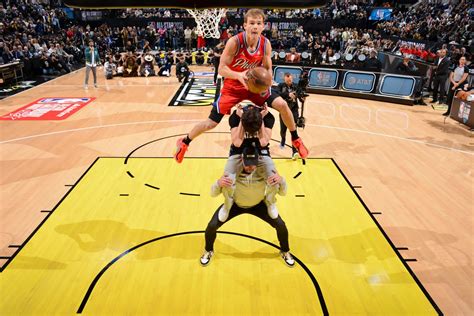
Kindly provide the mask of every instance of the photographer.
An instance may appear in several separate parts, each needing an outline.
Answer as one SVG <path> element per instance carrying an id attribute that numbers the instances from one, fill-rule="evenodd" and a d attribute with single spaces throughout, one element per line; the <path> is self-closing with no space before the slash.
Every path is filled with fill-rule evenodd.
<path id="1" fill-rule="evenodd" d="M 405 54 L 402 61 L 397 65 L 396 70 L 399 73 L 403 75 L 415 76 L 419 76 L 419 70 L 416 66 L 414 62 L 410 59 L 410 55 Z M 422 92 L 425 80 L 424 76 L 420 76 L 420 77 L 415 79 L 415 83 L 414 94 L 415 100 L 414 104 L 426 105 L 423 100 Z"/>
<path id="2" fill-rule="evenodd" d="M 297 122 L 299 114 L 298 113 L 298 106 L 297 91 L 298 87 L 293 83 L 293 76 L 289 73 L 284 73 L 284 81 L 278 85 L 278 92 L 281 97 L 287 102 L 290 109 L 293 115 L 294 121 Z M 280 133 L 281 139 L 280 148 L 283 149 L 285 145 L 287 127 L 284 123 L 280 114 Z M 293 159 L 298 159 L 298 152 L 294 146 L 292 146 L 292 155 Z"/>

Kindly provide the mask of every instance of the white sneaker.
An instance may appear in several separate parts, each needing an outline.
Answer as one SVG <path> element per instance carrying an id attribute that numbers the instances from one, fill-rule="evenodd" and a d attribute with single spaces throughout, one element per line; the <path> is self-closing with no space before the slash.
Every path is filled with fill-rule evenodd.
<path id="1" fill-rule="evenodd" d="M 88 90 L 88 85 L 84 85 L 84 89 L 87 90 Z"/>
<path id="2" fill-rule="evenodd" d="M 294 267 L 295 261 L 293 257 L 290 252 L 280 252 L 280 254 L 286 265 L 290 267 Z"/>
<path id="3" fill-rule="evenodd" d="M 225 222 L 227 219 L 229 215 L 229 209 L 228 211 L 225 205 L 222 205 L 220 209 L 219 210 L 218 214 L 218 218 L 220 222 Z"/>
<path id="4" fill-rule="evenodd" d="M 293 152 L 292 159 L 292 160 L 296 161 L 299 157 L 300 158 L 299 154 L 300 153 L 296 152 L 294 154 Z"/>
<path id="5" fill-rule="evenodd" d="M 200 262 L 202 266 L 207 266 L 210 262 L 213 255 L 213 251 L 206 251 L 206 249 L 200 259 Z"/>
<path id="6" fill-rule="evenodd" d="M 281 144 L 280 143 L 279 148 L 283 150 L 285 147 L 285 146 Z"/>
<path id="7" fill-rule="evenodd" d="M 276 203 L 275 203 L 268 205 L 267 208 L 269 216 L 273 219 L 276 219 L 278 216 L 278 210 L 276 206 Z"/>

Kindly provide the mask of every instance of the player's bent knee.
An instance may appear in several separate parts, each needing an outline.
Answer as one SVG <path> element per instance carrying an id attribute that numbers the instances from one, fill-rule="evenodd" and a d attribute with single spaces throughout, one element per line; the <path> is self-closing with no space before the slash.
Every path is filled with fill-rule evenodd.
<path id="1" fill-rule="evenodd" d="M 208 119 L 204 122 L 204 126 L 206 130 L 209 130 L 214 128 L 219 124 L 209 119 Z"/>
<path id="2" fill-rule="evenodd" d="M 209 223 L 206 229 L 206 233 L 213 233 L 217 231 L 218 227 L 219 226 L 215 223 Z"/>
<path id="3" fill-rule="evenodd" d="M 288 104 L 287 103 L 283 98 L 279 97 L 277 99 L 276 98 L 272 104 L 272 107 L 276 110 L 280 112 L 284 110 L 289 110 Z"/>
<path id="4" fill-rule="evenodd" d="M 278 215 L 278 217 L 273 221 L 274 223 L 274 227 L 277 228 L 277 227 L 283 229 L 287 229 L 286 226 L 286 225 L 282 218 Z"/>

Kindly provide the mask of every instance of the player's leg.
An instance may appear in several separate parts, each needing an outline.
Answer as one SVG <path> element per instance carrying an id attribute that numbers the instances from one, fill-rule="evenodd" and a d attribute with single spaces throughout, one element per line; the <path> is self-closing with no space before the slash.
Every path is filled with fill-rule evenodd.
<path id="1" fill-rule="evenodd" d="M 242 167 L 242 163 L 241 154 L 236 154 L 238 155 L 233 155 L 228 158 L 224 171 L 224 174 L 228 176 L 233 181 L 233 185 L 230 187 L 226 187 L 222 188 L 222 193 L 225 199 L 224 204 L 221 208 L 219 214 L 219 219 L 224 222 L 227 218 L 230 210 L 234 202 L 233 198 L 235 190 L 235 185 L 236 175 L 241 172 Z"/>
<path id="2" fill-rule="evenodd" d="M 283 120 L 283 121 L 290 131 L 293 146 L 297 149 L 299 154 L 302 158 L 306 158 L 308 156 L 309 152 L 298 135 L 296 128 L 295 118 L 294 120 L 293 114 L 289 108 L 287 102 L 279 96 L 271 100 L 267 101 L 270 106 L 279 112 Z"/>
<path id="3" fill-rule="evenodd" d="M 294 145 L 292 143 L 292 159 L 294 160 L 298 159 L 299 156 L 298 151 Z M 298 107 L 296 107 L 291 111 L 295 122 L 298 120 L 299 113 L 298 112 Z"/>
<path id="4" fill-rule="evenodd" d="M 97 67 L 92 67 L 91 70 L 92 70 L 94 85 L 95 88 L 97 88 Z"/>
<path id="5" fill-rule="evenodd" d="M 186 137 L 178 139 L 176 145 L 177 147 L 174 156 L 175 160 L 179 163 L 181 163 L 191 141 L 201 134 L 216 127 L 221 120 L 223 116 L 217 113 L 213 107 L 209 116 L 206 120 L 202 121 L 195 125 L 191 131 Z"/>
<path id="6" fill-rule="evenodd" d="M 200 259 L 201 265 L 205 266 L 209 264 L 212 257 L 214 253 L 214 243 L 217 235 L 217 231 L 223 224 L 231 219 L 236 216 L 242 214 L 242 209 L 238 208 L 236 205 L 231 208 L 229 216 L 226 221 L 219 221 L 219 211 L 222 206 L 222 204 L 216 211 L 213 215 L 210 221 L 207 226 L 205 233 L 205 249 Z"/>
<path id="7" fill-rule="evenodd" d="M 265 203 L 267 206 L 267 211 L 269 216 L 274 219 L 278 217 L 278 210 L 276 206 L 276 195 L 279 191 L 279 185 L 269 185 L 267 184 L 265 192 Z M 270 156 L 261 155 L 258 164 L 257 168 L 257 172 L 261 173 L 262 177 L 265 179 L 266 183 L 269 177 L 276 173 L 276 169 L 273 161 Z"/>
<path id="8" fill-rule="evenodd" d="M 190 133 L 186 137 L 178 139 L 176 151 L 174 156 L 176 161 L 179 163 L 181 163 L 188 148 L 190 142 L 203 133 L 210 130 L 214 128 L 219 124 L 222 119 L 224 115 L 230 114 L 230 111 L 234 105 L 242 101 L 242 97 L 233 93 L 227 89 L 227 91 L 223 89 L 223 91 L 219 97 L 214 104 L 209 116 L 205 121 L 200 122 L 194 126 Z"/>
<path id="9" fill-rule="evenodd" d="M 280 144 L 280 148 L 283 149 L 285 145 L 286 141 L 286 136 L 287 128 L 282 119 L 281 115 L 279 115 L 280 119 L 280 133 L 281 139 Z"/>
<path id="10" fill-rule="evenodd" d="M 284 123 L 290 131 L 292 143 L 296 148 L 302 158 L 306 158 L 308 156 L 309 152 L 298 135 L 296 128 L 296 124 L 291 111 L 286 101 L 275 92 L 270 90 L 266 94 L 261 95 L 250 93 L 248 97 L 250 101 L 251 101 L 257 105 L 262 106 L 266 102 L 269 106 L 273 108 L 279 112 Z"/>
<path id="11" fill-rule="evenodd" d="M 86 88 L 87 90 L 88 86 L 89 77 L 91 69 L 91 67 L 90 66 L 86 66 L 86 71 L 84 84 L 84 88 Z"/>
<path id="12" fill-rule="evenodd" d="M 282 258 L 289 267 L 294 267 L 294 260 L 290 252 L 288 233 L 288 230 L 285 223 L 279 215 L 274 219 L 270 217 L 266 211 L 266 204 L 262 201 L 257 205 L 249 210 L 248 213 L 258 217 L 266 222 L 274 228 L 275 228 L 280 245 L 280 254 Z"/>

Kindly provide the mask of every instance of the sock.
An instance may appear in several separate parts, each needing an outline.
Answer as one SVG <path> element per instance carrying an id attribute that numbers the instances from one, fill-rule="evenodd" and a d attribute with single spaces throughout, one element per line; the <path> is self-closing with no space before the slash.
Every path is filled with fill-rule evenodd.
<path id="1" fill-rule="evenodd" d="M 296 128 L 294 131 L 290 131 L 292 141 L 293 141 L 299 138 Z"/>
<path id="2" fill-rule="evenodd" d="M 185 135 L 187 136 L 183 139 L 183 143 L 186 143 L 184 144 L 189 145 L 192 140 L 190 139 L 188 135 Z"/>

